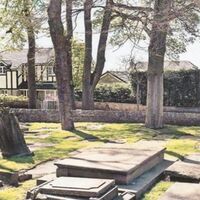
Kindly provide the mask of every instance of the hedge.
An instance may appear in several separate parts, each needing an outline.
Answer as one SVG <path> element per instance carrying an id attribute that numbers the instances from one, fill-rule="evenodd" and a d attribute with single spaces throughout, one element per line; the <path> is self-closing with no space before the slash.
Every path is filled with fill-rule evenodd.
<path id="1" fill-rule="evenodd" d="M 196 70 L 183 70 L 174 72 L 170 71 L 165 72 L 164 75 L 164 105 L 167 106 L 195 107 L 200 106 L 200 70 L 198 69 Z M 144 106 L 146 104 L 147 84 L 147 76 L 146 72 L 141 72 L 139 73 L 132 73 L 131 76 L 131 81 L 134 93 L 135 95 L 136 93 L 136 86 L 137 78 L 138 76 L 140 81 L 141 80 L 140 88 L 141 92 L 141 101 Z"/>
<path id="2" fill-rule="evenodd" d="M 134 103 L 136 102 L 134 96 L 133 98 L 131 87 L 126 84 L 111 84 L 113 85 L 107 84 L 102 84 L 97 87 L 94 92 L 94 100 L 97 102 L 110 102 L 129 103 Z M 80 90 L 75 90 L 75 99 L 81 101 L 82 91 Z"/>

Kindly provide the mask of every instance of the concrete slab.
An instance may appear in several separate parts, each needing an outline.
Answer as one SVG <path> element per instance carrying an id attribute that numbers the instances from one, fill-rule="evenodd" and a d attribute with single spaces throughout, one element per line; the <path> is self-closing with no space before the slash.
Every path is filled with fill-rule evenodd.
<path id="1" fill-rule="evenodd" d="M 133 146 L 121 145 L 122 144 L 109 145 L 101 148 L 97 148 L 87 149 L 67 159 L 65 159 L 55 163 L 58 167 L 57 172 L 57 176 L 77 176 L 81 177 L 102 178 L 115 179 L 117 183 L 124 184 L 129 184 L 132 180 L 153 167 L 162 161 L 164 156 L 164 152 L 165 148 L 161 147 L 155 147 L 149 148 L 149 146 L 144 146 L 140 143 Z"/>
<path id="2" fill-rule="evenodd" d="M 185 157 L 184 162 L 196 164 L 199 164 L 200 166 L 200 153 L 194 153 L 196 154 L 192 154 Z"/>
<path id="3" fill-rule="evenodd" d="M 170 187 L 167 191 L 160 199 L 161 200 L 199 200 L 200 198 L 200 184 L 184 183 L 175 183 L 174 185 Z"/>
<path id="4" fill-rule="evenodd" d="M 136 197 L 134 198 L 139 199 L 140 199 L 143 194 L 148 190 L 157 182 L 162 178 L 162 173 L 163 175 L 164 170 L 172 164 L 172 162 L 167 160 L 165 160 L 150 170 L 139 177 L 137 178 L 132 182 L 128 185 L 119 185 L 119 191 L 124 191 L 134 193 Z"/>
<path id="5" fill-rule="evenodd" d="M 70 177 L 61 177 L 44 185 L 40 188 L 40 193 L 50 195 L 68 196 L 77 197 L 92 197 L 96 198 L 106 194 L 111 189 L 115 186 L 115 182 L 114 180 L 102 179 L 80 178 Z"/>
<path id="6" fill-rule="evenodd" d="M 36 182 L 37 186 L 43 184 L 43 183 L 51 181 L 56 179 L 56 174 L 55 173 L 53 174 L 46 175 L 37 179 Z"/>
<path id="7" fill-rule="evenodd" d="M 179 162 L 176 162 L 168 168 L 165 171 L 165 176 L 169 177 L 171 181 L 189 182 L 194 183 L 199 183 L 200 181 L 200 164 L 195 164 L 187 162 L 181 161 L 177 161 Z"/>
<path id="8" fill-rule="evenodd" d="M 38 165 L 34 168 L 30 170 L 28 170 L 24 173 L 27 174 L 31 174 L 33 178 L 36 178 L 40 177 L 50 174 L 55 174 L 56 169 L 56 165 L 55 167 L 54 162 L 58 162 L 56 161 L 49 161 Z"/>

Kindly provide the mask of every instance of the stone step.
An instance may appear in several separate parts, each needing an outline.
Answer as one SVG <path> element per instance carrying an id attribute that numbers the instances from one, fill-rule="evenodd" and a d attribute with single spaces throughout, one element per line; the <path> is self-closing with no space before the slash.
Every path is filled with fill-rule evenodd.
<path id="1" fill-rule="evenodd" d="M 170 187 L 166 192 L 159 200 L 199 200 L 200 198 L 200 184 L 186 183 L 176 183 Z"/>
<path id="2" fill-rule="evenodd" d="M 143 174 L 139 177 L 137 178 L 128 185 L 120 185 L 118 186 L 120 191 L 122 191 L 131 192 L 135 194 L 136 198 L 136 199 L 140 199 L 141 196 L 148 190 L 157 182 L 159 181 L 162 176 L 162 175 L 166 168 L 170 166 L 173 162 L 172 161 L 164 160 L 162 162 L 147 172 Z"/>
<path id="3" fill-rule="evenodd" d="M 157 146 L 152 146 L 144 142 L 142 143 L 140 142 L 130 146 L 124 145 L 114 144 L 99 148 L 86 149 L 79 153 L 67 159 L 62 160 L 55 163 L 57 167 L 57 177 L 64 176 L 81 177 L 96 178 L 100 178 L 115 179 L 117 184 L 129 184 L 134 179 L 163 161 L 164 154 L 165 148 Z"/>

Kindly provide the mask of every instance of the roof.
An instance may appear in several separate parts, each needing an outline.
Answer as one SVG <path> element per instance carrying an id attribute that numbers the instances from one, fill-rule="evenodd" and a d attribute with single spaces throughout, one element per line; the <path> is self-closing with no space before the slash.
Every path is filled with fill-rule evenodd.
<path id="1" fill-rule="evenodd" d="M 12 63 L 12 67 L 10 68 L 16 68 L 23 64 L 26 64 L 27 62 L 27 57 L 28 49 L 24 49 L 20 50 L 12 51 L 6 52 L 8 51 L 0 53 L 0 58 L 3 60 L 1 61 Z M 40 63 L 45 63 L 49 62 L 54 55 L 54 51 L 53 48 L 37 48 L 36 51 L 36 60 L 35 62 L 39 64 Z"/>
<path id="2" fill-rule="evenodd" d="M 189 61 L 165 61 L 164 66 L 164 71 L 172 71 L 189 70 L 193 70 L 198 69 L 198 67 Z M 147 71 L 148 66 L 148 62 L 141 62 L 138 66 L 137 70 L 142 71 Z M 130 66 L 129 70 L 131 71 L 132 69 Z"/>
<path id="3" fill-rule="evenodd" d="M 56 83 L 54 82 L 37 82 L 36 85 L 36 89 L 52 89 L 52 90 L 57 88 Z M 22 82 L 19 86 L 18 88 L 21 89 L 28 89 L 28 83 L 26 82 Z"/>
<path id="4" fill-rule="evenodd" d="M 123 82 L 128 83 L 129 81 L 129 72 L 127 71 L 109 71 L 105 72 L 104 74 L 102 74 L 101 78 L 108 74 L 109 74 L 113 76 Z"/>

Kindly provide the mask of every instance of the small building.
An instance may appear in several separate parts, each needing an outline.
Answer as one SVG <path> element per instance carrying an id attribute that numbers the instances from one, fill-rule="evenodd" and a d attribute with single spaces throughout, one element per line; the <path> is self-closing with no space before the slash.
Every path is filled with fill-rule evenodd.
<path id="1" fill-rule="evenodd" d="M 122 84 L 120 83 L 124 84 L 128 84 L 130 82 L 129 79 L 129 72 L 127 71 L 108 71 L 103 74 L 102 75 L 98 84 Z"/>

